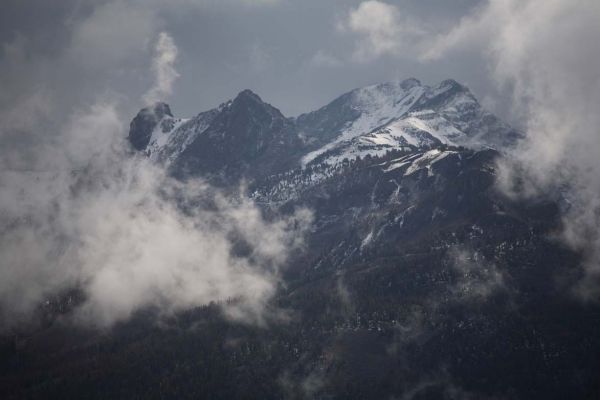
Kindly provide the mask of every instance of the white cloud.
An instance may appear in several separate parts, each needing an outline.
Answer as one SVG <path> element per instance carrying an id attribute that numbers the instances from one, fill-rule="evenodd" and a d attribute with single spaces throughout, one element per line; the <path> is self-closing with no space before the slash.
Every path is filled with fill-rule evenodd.
<path id="1" fill-rule="evenodd" d="M 475 251 L 470 251 L 461 247 L 457 247 L 450 249 L 448 256 L 452 267 L 457 274 L 457 278 L 453 285 L 449 286 L 452 292 L 459 300 L 485 300 L 498 290 L 504 288 L 504 275 L 493 263 L 487 262 L 481 254 Z"/>
<path id="2" fill-rule="evenodd" d="M 267 222 L 252 202 L 243 198 L 226 198 L 201 181 L 177 182 L 145 158 L 127 156 L 122 140 L 124 125 L 116 104 L 107 101 L 76 113 L 69 118 L 54 143 L 44 147 L 28 171 L 4 169 L 0 172 L 0 260 L 3 269 L 0 284 L 0 316 L 5 325 L 28 318 L 38 304 L 61 290 L 78 287 L 84 291 L 87 300 L 75 311 L 79 321 L 105 327 L 124 319 L 139 308 L 154 304 L 164 313 L 231 298 L 242 299 L 238 306 L 225 309 L 231 317 L 260 323 L 265 316 L 265 307 L 279 280 L 279 269 L 285 262 L 290 250 L 302 245 L 302 232 L 310 221 L 310 214 L 302 211 L 288 218 Z M 237 240 L 245 242 L 250 250 L 246 256 L 236 255 L 234 247 Z M 208 199 L 215 207 L 208 211 L 197 204 Z M 185 213 L 176 204 L 195 204 Z"/>
<path id="3" fill-rule="evenodd" d="M 506 13 L 503 8 L 507 3 L 500 2 L 497 10 L 490 12 L 485 8 L 477 8 L 467 15 L 463 17 L 457 25 L 448 31 L 438 32 L 429 32 L 419 44 L 417 56 L 422 62 L 434 61 L 438 61 L 448 54 L 450 50 L 454 52 L 464 50 L 475 48 L 480 49 L 489 45 L 492 36 L 499 27 L 498 23 L 498 19 L 503 17 Z"/>
<path id="4" fill-rule="evenodd" d="M 363 2 L 340 23 L 341 31 L 358 35 L 354 55 L 354 60 L 367 61 L 386 55 L 415 58 L 423 62 L 440 62 L 461 52 L 469 52 L 480 55 L 488 65 L 491 79 L 504 92 L 513 94 L 513 120 L 526 121 L 527 139 L 514 156 L 514 165 L 502 165 L 501 185 L 507 190 L 512 190 L 516 171 L 525 171 L 526 185 L 521 188 L 520 195 L 535 195 L 540 191 L 568 187 L 567 200 L 571 206 L 564 216 L 563 240 L 584 253 L 586 277 L 577 292 L 587 298 L 597 298 L 600 293 L 600 179 L 600 164 L 597 160 L 597 151 L 600 147 L 600 61 L 600 23 L 600 3 L 594 0 L 569 1 L 557 0 L 489 0 L 475 8 L 450 29 L 441 32 L 434 27 L 421 29 L 410 15 L 403 19 L 398 8 L 390 4 L 373 0 Z"/>
<path id="5" fill-rule="evenodd" d="M 35 309 L 46 299 L 65 289 L 77 287 L 84 291 L 85 300 L 74 312 L 80 322 L 103 326 L 109 326 L 143 307 L 153 305 L 165 313 L 234 297 L 241 300 L 224 309 L 229 317 L 259 323 L 266 317 L 266 306 L 278 283 L 280 267 L 285 264 L 290 251 L 302 245 L 303 232 L 310 220 L 310 214 L 304 211 L 280 220 L 265 221 L 256 206 L 242 195 L 226 198 L 201 181 L 178 182 L 144 157 L 133 157 L 128 153 L 125 141 L 128 117 L 121 114 L 120 96 L 103 96 L 90 107 L 83 106 L 67 115 L 55 115 L 51 97 L 42 91 L 27 95 L 2 112 L 0 120 L 0 138 L 7 146 L 0 154 L 0 326 L 6 327 L 30 318 Z M 156 100 L 170 94 L 177 73 L 173 67 L 178 50 L 169 35 L 163 32 L 159 35 L 152 67 L 157 82 L 145 96 L 146 101 Z M 40 122 L 50 115 L 59 122 L 58 127 Z M 236 243 L 246 243 L 244 256 L 236 253 Z M 215 206 L 210 209 L 200 207 L 204 200 Z M 182 202 L 188 205 L 186 213 L 179 206 Z"/>
<path id="6" fill-rule="evenodd" d="M 155 81 L 152 87 L 143 97 L 144 102 L 148 105 L 152 104 L 158 101 L 164 100 L 172 94 L 174 81 L 180 76 L 174 66 L 178 54 L 178 50 L 171 36 L 167 32 L 162 32 L 158 35 L 158 39 L 155 48 L 155 56 L 153 60 L 152 67 L 155 77 Z"/>
<path id="7" fill-rule="evenodd" d="M 412 48 L 412 43 L 425 33 L 414 20 L 403 18 L 399 10 L 396 6 L 377 0 L 369 0 L 360 3 L 358 7 L 351 10 L 346 17 L 338 25 L 338 29 L 342 32 L 348 32 L 358 36 L 353 58 L 357 61 L 363 62 L 372 60 L 385 55 L 397 55 Z"/>
<path id="8" fill-rule="evenodd" d="M 492 76 L 498 84 L 512 90 L 515 116 L 526 119 L 527 139 L 516 154 L 512 164 L 503 164 L 501 184 L 508 191 L 512 191 L 515 176 L 524 171 L 526 183 L 516 195 L 536 195 L 541 190 L 545 191 L 568 188 L 565 194 L 570 206 L 564 217 L 563 240 L 584 253 L 586 275 L 577 292 L 587 298 L 597 298 L 600 293 L 600 170 L 597 153 L 600 146 L 600 65 L 600 23 L 600 3 L 593 0 L 572 1 L 550 0 L 489 0 L 485 5 L 466 16 L 451 30 L 430 40 L 421 52 L 422 60 L 436 60 L 459 50 L 469 49 L 480 52 L 488 60 Z"/>

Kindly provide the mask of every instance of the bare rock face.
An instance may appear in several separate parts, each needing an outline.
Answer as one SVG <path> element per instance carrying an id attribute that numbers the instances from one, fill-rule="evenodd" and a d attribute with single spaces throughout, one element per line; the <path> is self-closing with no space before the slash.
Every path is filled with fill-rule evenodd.
<path id="1" fill-rule="evenodd" d="M 213 109 L 187 119 L 174 117 L 164 102 L 144 109 L 131 121 L 130 145 L 180 179 L 199 176 L 222 189 L 238 191 L 240 180 L 265 218 L 278 218 L 302 208 L 311 210 L 313 220 L 301 246 L 278 269 L 281 281 L 270 303 L 264 326 L 233 322 L 223 314 L 223 307 L 239 304 L 235 298 L 169 315 L 150 309 L 142 310 L 110 333 L 91 336 L 52 316 L 68 312 L 73 294 L 50 299 L 43 310 L 48 314 L 48 326 L 18 342 L 15 335 L 0 337 L 0 398 L 74 398 L 365 399 L 528 399 L 599 398 L 600 304 L 576 302 L 571 291 L 582 275 L 581 260 L 585 253 L 563 246 L 555 239 L 562 222 L 561 193 L 546 193 L 538 198 L 516 199 L 497 191 L 497 162 L 521 134 L 482 108 L 468 88 L 450 79 L 430 88 L 414 79 L 354 89 L 319 110 L 290 119 L 249 90 Z M 232 238 L 231 261 L 250 248 L 242 238 Z M 193 217 L 192 204 L 184 205 Z"/>
<path id="2" fill-rule="evenodd" d="M 253 178 L 280 172 L 292 168 L 297 160 L 293 155 L 301 149 L 301 143 L 296 132 L 294 124 L 277 109 L 264 102 L 255 94 L 249 90 L 244 90 L 232 101 L 222 106 L 218 114 L 204 132 L 197 136 L 178 157 L 173 166 L 177 175 L 202 174 L 228 179 L 245 178 Z"/>
<path id="3" fill-rule="evenodd" d="M 202 175 L 212 180 L 233 181 L 243 178 L 253 180 L 311 164 L 326 163 L 334 165 L 343 161 L 371 157 L 380 157 L 391 151 L 408 150 L 422 150 L 441 145 L 460 146 L 475 149 L 493 148 L 499 150 L 513 146 L 522 135 L 482 107 L 468 88 L 453 80 L 446 80 L 434 86 L 428 86 L 413 78 L 405 80 L 383 83 L 356 89 L 344 94 L 318 110 L 289 119 L 250 90 L 241 91 L 236 98 L 189 119 L 173 117 L 168 105 L 161 103 L 141 110 L 131 123 L 129 139 L 133 148 L 144 152 L 155 160 L 168 164 L 173 174 L 180 177 Z"/>
<path id="4" fill-rule="evenodd" d="M 160 102 L 142 109 L 131 122 L 128 139 L 134 149 L 140 151 L 145 150 L 149 143 L 154 130 L 160 121 L 166 116 L 173 117 L 169 105 L 165 103 Z"/>

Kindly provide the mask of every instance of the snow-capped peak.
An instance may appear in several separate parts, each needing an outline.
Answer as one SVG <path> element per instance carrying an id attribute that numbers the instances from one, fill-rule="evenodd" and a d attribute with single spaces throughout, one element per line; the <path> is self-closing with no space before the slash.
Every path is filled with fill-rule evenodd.
<path id="1" fill-rule="evenodd" d="M 167 164 L 185 158 L 186 168 L 191 169 L 206 164 L 205 158 L 214 158 L 215 154 L 203 154 L 210 148 L 217 152 L 240 153 L 240 159 L 230 160 L 232 164 L 248 165 L 246 158 L 258 159 L 272 153 L 273 159 L 267 164 L 276 166 L 318 163 L 336 164 L 344 160 L 385 155 L 388 151 L 416 149 L 422 151 L 442 144 L 475 148 L 489 147 L 500 149 L 515 143 L 521 135 L 483 108 L 468 88 L 449 78 L 434 86 L 426 86 L 415 78 L 376 84 L 352 90 L 318 110 L 289 119 L 283 116 L 278 109 L 262 101 L 260 97 L 250 90 L 244 90 L 231 100 L 189 119 L 175 118 L 167 104 L 159 103 L 141 110 L 132 122 L 129 138 L 134 148 L 146 152 L 152 159 Z M 211 169 L 222 164 L 214 162 Z"/>
<path id="2" fill-rule="evenodd" d="M 414 79 L 409 80 L 373 85 L 351 91 L 348 106 L 356 113 L 357 117 L 346 122 L 335 139 L 320 148 L 308 153 L 302 160 L 302 164 L 306 165 L 320 156 L 344 143 L 348 142 L 361 135 L 370 133 L 379 127 L 383 127 L 399 117 L 404 116 L 420 98 L 424 94 L 425 90 L 418 80 Z"/>
<path id="3" fill-rule="evenodd" d="M 140 111 L 132 121 L 130 125 L 129 140 L 133 147 L 137 150 L 145 150 L 149 143 L 153 132 L 159 123 L 164 119 L 173 117 L 169 105 L 161 102 L 156 103 L 144 108 Z"/>
<path id="4" fill-rule="evenodd" d="M 352 159 L 369 155 L 382 155 L 388 151 L 405 147 L 421 148 L 439 144 L 457 145 L 475 148 L 488 147 L 502 147 L 514 142 L 519 135 L 509 126 L 503 123 L 492 114 L 483 109 L 469 89 L 452 79 L 445 80 L 434 86 L 427 86 L 415 79 L 410 79 L 368 86 L 352 91 L 319 110 L 298 117 L 304 136 L 318 143 L 320 137 L 330 138 L 303 157 L 302 164 L 306 165 L 316 160 L 329 163 L 336 163 L 344 159 Z M 341 121 L 335 120 L 341 117 Z"/>

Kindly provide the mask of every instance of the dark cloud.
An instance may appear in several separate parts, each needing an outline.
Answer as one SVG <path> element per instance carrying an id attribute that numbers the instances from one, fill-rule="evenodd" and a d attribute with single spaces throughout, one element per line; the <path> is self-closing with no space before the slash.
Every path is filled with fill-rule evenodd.
<path id="1" fill-rule="evenodd" d="M 573 246 L 588 251 L 587 279 L 580 292 L 596 296 L 600 254 L 598 227 L 600 181 L 597 160 L 599 88 L 598 3 L 592 0 L 575 2 L 530 0 L 449 1 L 443 0 L 354 1 L 330 0 L 170 0 L 88 0 L 52 2 L 40 0 L 9 0 L 3 3 L 0 17 L 0 159 L 3 175 L 2 210 L 5 216 L 39 217 L 38 230 L 19 230 L 1 244 L 8 247 L 41 241 L 40 251 L 22 259 L 29 266 L 38 266 L 56 244 L 47 231 L 58 231 L 62 237 L 90 219 L 96 235 L 111 233 L 94 214 L 84 213 L 81 199 L 63 198 L 74 183 L 66 172 L 91 157 L 100 157 L 109 174 L 130 176 L 110 168 L 114 163 L 115 136 L 123 140 L 128 118 L 142 106 L 145 94 L 153 100 L 164 95 L 177 115 L 190 116 L 212 107 L 249 87 L 290 116 L 314 109 L 347 90 L 370 83 L 414 76 L 428 83 L 452 77 L 467 84 L 486 103 L 513 120 L 523 121 L 530 138 L 516 159 L 529 170 L 532 181 L 541 186 L 568 184 L 573 189 L 563 237 Z M 60 183 L 49 187 L 18 174 L 27 169 L 55 171 Z M 172 209 L 169 220 L 136 221 L 175 230 L 185 238 L 190 229 Z M 44 294 L 45 275 L 23 267 L 39 283 L 21 292 L 30 306 Z M 60 216 L 48 226 L 49 204 L 74 204 L 83 214 Z M 100 194 L 107 196 L 129 187 L 119 180 Z M 47 281 L 51 287 L 62 286 L 85 269 L 67 272 L 68 281 Z M 122 207 L 134 207 L 137 191 L 127 192 Z M 139 296 L 123 308 L 127 312 L 147 299 Z M 384 25 L 373 24 L 363 23 L 365 18 L 388 19 Z M 20 208 L 24 192 L 32 202 L 27 210 Z M 139 239 L 134 231 L 121 233 L 133 241 Z M 166 208 L 156 196 L 148 204 Z M 95 249 L 83 245 L 77 252 L 84 254 Z M 141 187 L 151 194 L 156 187 Z M 104 151 L 89 155 L 90 148 Z M 164 46 L 155 47 L 162 37 Z M 178 58 L 173 61 L 174 44 Z M 503 91 L 511 96 L 497 97 Z M 127 218 L 137 218 L 134 211 Z M 236 208 L 225 208 L 235 214 Z M 146 182 L 141 175 L 134 178 Z"/>
<path id="2" fill-rule="evenodd" d="M 586 300 L 597 300 L 600 292 L 600 165 L 597 161 L 597 150 L 600 144 L 600 119 L 597 110 L 600 105 L 600 44 L 596 39 L 600 34 L 600 3 L 591 0 L 574 2 L 535 0 L 491 0 L 466 15 L 454 27 L 425 41 L 421 54 L 424 60 L 442 60 L 450 54 L 478 51 L 488 63 L 490 75 L 500 85 L 508 89 L 512 103 L 512 115 L 523 120 L 527 139 L 501 166 L 501 187 L 514 196 L 534 196 L 551 193 L 561 199 L 564 211 L 561 240 L 583 254 L 585 275 L 575 292 Z M 515 185 L 519 181 L 526 184 Z"/>
<path id="3" fill-rule="evenodd" d="M 67 88 L 52 82 L 47 86 L 30 85 L 24 93 L 13 93 L 13 102 L 7 101 L 0 116 L 0 263 L 0 331 L 30 319 L 39 305 L 59 292 L 79 288 L 85 299 L 72 314 L 78 321 L 103 327 L 109 326 L 143 307 L 154 306 L 166 313 L 215 301 L 240 300 L 225 309 L 227 315 L 238 320 L 261 324 L 267 317 L 267 304 L 278 283 L 279 271 L 291 249 L 301 245 L 304 231 L 311 219 L 310 213 L 301 210 L 289 219 L 265 221 L 257 207 L 242 195 L 226 198 L 201 181 L 179 182 L 166 175 L 164 170 L 143 157 L 131 157 L 125 142 L 129 116 L 125 106 L 128 97 L 115 90 L 87 93 L 86 103 L 68 109 Z M 147 19 L 120 31 L 113 30 L 136 10 L 126 3 L 107 3 L 74 28 L 70 46 L 55 59 L 38 56 L 35 60 L 57 77 L 68 78 L 59 67 L 74 64 L 87 76 L 101 64 L 109 69 L 128 62 L 132 45 L 129 37 L 114 46 L 103 38 L 120 39 L 124 31 L 142 40 L 154 33 L 154 14 L 143 14 Z M 167 33 L 161 32 L 150 46 L 152 61 L 145 68 L 153 79 L 145 93 L 150 101 L 161 95 L 168 96 L 178 75 L 174 67 L 178 51 L 175 43 Z M 18 66 L 28 66 L 28 58 L 22 54 L 28 43 L 16 41 L 5 47 L 6 64 L 19 77 Z M 184 213 L 175 200 L 189 203 L 203 198 L 215 206 L 208 211 L 194 205 L 193 212 Z M 233 237 L 249 245 L 247 256 L 235 255 Z M 24 69 L 36 83 L 42 83 L 46 74 Z M 112 21 L 116 11 L 120 12 L 118 21 Z M 91 64 L 88 55 L 97 61 Z"/>
<path id="4" fill-rule="evenodd" d="M 345 91 L 357 86 L 394 79 L 415 76 L 427 82 L 436 82 L 451 76 L 469 84 L 484 97 L 492 87 L 482 76 L 483 63 L 474 58 L 457 64 L 453 61 L 424 66 L 411 56 L 376 59 L 360 65 L 347 60 L 353 48 L 353 39 L 339 32 L 335 25 L 353 7 L 357 7 L 361 1 L 323 0 L 294 1 L 290 0 L 267 1 L 247 0 L 179 0 L 171 2 L 129 0 L 79 1 L 71 0 L 54 4 L 38 0 L 11 1 L 3 5 L 0 42 L 10 44 L 20 40 L 28 57 L 26 66 L 38 65 L 35 69 L 9 79 L 17 83 L 5 86 L 16 92 L 33 85 L 55 81 L 58 90 L 68 88 L 68 93 L 57 93 L 54 102 L 66 108 L 87 99 L 99 91 L 115 88 L 132 101 L 126 105 L 132 113 L 139 105 L 138 101 L 151 79 L 145 67 L 152 55 L 151 45 L 159 31 L 168 30 L 180 49 L 178 68 L 182 76 L 175 86 L 175 95 L 171 100 L 174 111 L 182 115 L 191 115 L 214 106 L 245 88 L 250 88 L 291 116 L 318 107 Z M 415 17 L 427 25 L 441 28 L 453 23 L 478 2 L 473 0 L 456 2 L 403 0 L 389 3 L 398 7 L 400 13 L 408 18 Z M 3 73 L 10 55 L 2 54 L 0 68 Z"/>

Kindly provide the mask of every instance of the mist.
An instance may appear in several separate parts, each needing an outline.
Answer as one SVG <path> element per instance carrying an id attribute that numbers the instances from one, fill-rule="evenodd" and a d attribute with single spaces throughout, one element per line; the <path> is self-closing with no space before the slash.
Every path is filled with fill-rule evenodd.
<path id="1" fill-rule="evenodd" d="M 137 310 L 151 305 L 164 314 L 209 303 L 235 299 L 240 300 L 225 310 L 226 316 L 251 323 L 265 323 L 267 305 L 279 282 L 280 271 L 291 252 L 302 246 L 304 232 L 310 224 L 311 214 L 303 209 L 286 218 L 266 221 L 259 210 L 242 192 L 226 196 L 200 179 L 178 182 L 144 156 L 133 154 L 126 141 L 129 117 L 120 113 L 122 98 L 118 96 L 102 96 L 91 105 L 75 109 L 54 132 L 40 128 L 47 108 L 28 104 L 13 109 L 14 118 L 4 122 L 2 135 L 18 132 L 28 136 L 10 151 L 2 150 L 0 181 L 0 263 L 2 274 L 0 282 L 0 324 L 4 329 L 28 322 L 43 303 L 53 296 L 70 289 L 80 289 L 84 299 L 71 314 L 72 321 L 89 326 L 108 327 L 131 316 Z M 152 68 L 155 74 L 155 82 L 144 97 L 145 102 L 167 97 L 178 74 L 174 67 L 178 50 L 169 35 L 163 32 L 158 36 Z M 41 92 L 32 97 L 44 104 L 45 97 Z M 241 253 L 235 249 L 241 242 L 248 249 Z"/>
<path id="2" fill-rule="evenodd" d="M 584 254 L 584 276 L 573 292 L 583 299 L 596 301 L 600 292 L 600 165 L 597 154 L 600 144 L 600 44 L 597 39 L 600 35 L 600 3 L 592 0 L 572 1 L 550 0 L 489 0 L 474 7 L 457 22 L 445 29 L 434 27 L 416 28 L 413 22 L 419 20 L 390 2 L 373 0 L 364 2 L 342 19 L 345 27 L 356 35 L 354 55 L 406 57 L 407 54 L 419 60 L 422 65 L 436 64 L 460 55 L 466 63 L 474 53 L 484 61 L 486 73 L 497 89 L 509 99 L 508 119 L 525 131 L 526 138 L 517 149 L 500 161 L 498 185 L 503 192 L 516 198 L 539 198 L 550 195 L 562 204 L 563 216 L 559 241 Z M 365 25 L 360 22 L 369 20 L 379 23 Z"/>
<path id="3" fill-rule="evenodd" d="M 562 198 L 564 215 L 561 240 L 574 249 L 583 253 L 585 275 L 573 291 L 584 300 L 597 300 L 600 293 L 600 167 L 597 157 L 597 150 L 600 146 L 600 117 L 597 111 L 600 104 L 600 45 L 596 39 L 600 34 L 598 19 L 600 4 L 594 1 L 532 1 L 525 2 L 508 1 L 492 1 L 480 12 L 463 20 L 450 36 L 458 38 L 483 33 L 491 70 L 498 84 L 510 88 L 513 96 L 513 115 L 526 121 L 526 140 L 512 157 L 501 163 L 500 187 L 510 195 L 532 197 L 552 193 Z M 525 182 L 516 189 L 515 180 Z"/>

